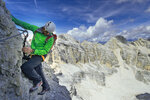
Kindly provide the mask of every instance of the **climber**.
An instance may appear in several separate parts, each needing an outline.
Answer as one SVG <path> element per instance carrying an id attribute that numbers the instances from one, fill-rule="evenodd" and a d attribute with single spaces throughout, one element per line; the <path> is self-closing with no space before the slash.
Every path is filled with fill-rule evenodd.
<path id="1" fill-rule="evenodd" d="M 31 44 L 31 47 L 23 47 L 22 50 L 24 53 L 29 54 L 32 56 L 28 61 L 23 64 L 22 63 L 21 69 L 25 76 L 29 79 L 33 81 L 33 85 L 29 90 L 30 93 L 36 90 L 41 86 L 42 86 L 42 91 L 37 95 L 42 95 L 46 92 L 50 90 L 49 84 L 45 78 L 42 68 L 42 66 L 41 62 L 43 62 L 48 53 L 52 47 L 55 41 L 54 37 L 53 37 L 53 33 L 55 29 L 55 24 L 52 22 L 48 22 L 44 25 L 46 26 L 38 27 L 34 25 L 31 25 L 27 23 L 17 19 L 13 16 L 11 16 L 12 20 L 15 24 L 20 26 L 25 29 L 30 30 L 34 33 L 33 36 Z M 52 36 L 53 38 L 51 38 Z"/>

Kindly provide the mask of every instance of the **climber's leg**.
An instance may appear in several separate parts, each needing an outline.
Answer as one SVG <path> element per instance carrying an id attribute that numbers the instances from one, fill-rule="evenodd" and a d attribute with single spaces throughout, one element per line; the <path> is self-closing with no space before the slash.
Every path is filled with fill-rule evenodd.
<path id="1" fill-rule="evenodd" d="M 33 55 L 31 59 L 30 59 L 21 66 L 22 71 L 25 75 L 26 77 L 33 81 L 34 86 L 35 85 L 41 81 L 42 79 L 40 75 L 35 71 L 35 68 L 42 62 L 42 58 L 43 57 L 39 56 L 34 55 L 34 57 Z"/>
<path id="2" fill-rule="evenodd" d="M 40 63 L 35 69 L 37 73 L 41 76 L 43 84 L 42 85 L 42 86 L 44 90 L 49 88 L 49 85 L 44 75 L 42 68 L 42 64 Z"/>

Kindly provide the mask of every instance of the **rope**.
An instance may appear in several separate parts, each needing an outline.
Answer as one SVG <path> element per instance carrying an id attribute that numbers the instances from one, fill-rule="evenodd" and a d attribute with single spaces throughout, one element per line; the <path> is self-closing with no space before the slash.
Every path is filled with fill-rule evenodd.
<path id="1" fill-rule="evenodd" d="M 26 35 L 24 33 L 26 32 L 28 37 L 28 31 L 26 30 L 17 29 L 20 31 L 21 31 L 23 32 L 18 34 L 5 38 L 0 40 L 0 43 L 6 42 L 5 41 L 17 36 L 22 35 L 20 34 L 24 34 L 24 36 Z"/>
<path id="2" fill-rule="evenodd" d="M 23 47 L 25 47 L 25 44 L 28 36 L 28 32 L 29 31 L 24 30 L 26 31 L 23 30 L 20 30 L 24 32 L 23 33 L 27 32 L 25 33 L 27 33 L 26 35 L 24 34 L 24 37 L 25 37 L 23 43 Z M 26 56 L 26 55 L 23 51 L 23 58 L 21 59 L 29 60 L 30 59 L 30 55 Z"/>

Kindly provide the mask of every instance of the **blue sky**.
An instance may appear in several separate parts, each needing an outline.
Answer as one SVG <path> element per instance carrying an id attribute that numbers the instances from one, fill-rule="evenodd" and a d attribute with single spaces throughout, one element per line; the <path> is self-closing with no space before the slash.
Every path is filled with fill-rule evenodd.
<path id="1" fill-rule="evenodd" d="M 38 26 L 42 26 L 48 21 L 53 21 L 56 25 L 56 34 L 60 34 L 65 33 L 69 34 L 73 36 L 77 39 L 83 41 L 81 40 L 100 41 L 104 41 L 115 35 L 123 35 L 129 38 L 132 36 L 130 32 L 133 32 L 136 37 L 134 38 L 139 38 L 141 30 L 145 29 L 147 30 L 144 30 L 145 34 L 141 36 L 150 36 L 147 32 L 148 30 L 149 32 L 150 18 L 150 0 L 3 0 L 6 2 L 6 6 L 9 10 L 15 17 L 21 20 Z M 140 30 L 139 31 L 139 27 L 144 27 Z M 137 29 L 138 30 L 137 35 L 136 33 Z M 80 36 L 76 35 L 80 34 Z M 86 38 L 84 37 L 86 34 Z M 129 34 L 128 36 L 126 35 Z"/>

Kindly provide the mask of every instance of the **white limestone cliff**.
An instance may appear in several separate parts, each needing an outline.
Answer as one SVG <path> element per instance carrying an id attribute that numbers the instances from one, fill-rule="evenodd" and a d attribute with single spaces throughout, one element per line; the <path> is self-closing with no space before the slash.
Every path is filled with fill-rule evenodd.
<path id="1" fill-rule="evenodd" d="M 65 85 L 71 94 L 72 100 L 101 100 L 99 99 L 106 100 L 137 100 L 136 95 L 141 94 L 146 92 L 149 93 L 150 91 L 150 84 L 149 86 L 150 78 L 149 66 L 150 64 L 149 56 L 150 52 L 150 41 L 142 39 L 132 42 L 128 42 L 125 38 L 121 36 L 117 36 L 110 39 L 107 43 L 103 45 L 98 43 L 94 43 L 86 41 L 80 43 L 71 37 L 70 35 L 64 34 L 65 35 L 60 35 L 52 53 L 51 59 L 47 60 L 48 62 L 52 61 L 50 65 L 52 65 L 55 72 L 58 76 L 61 85 Z"/>

